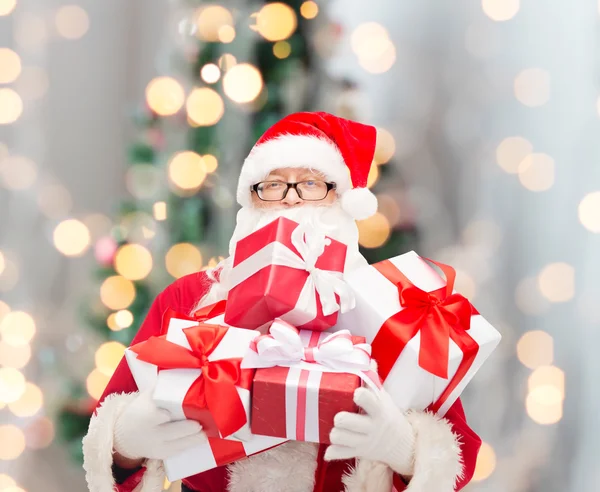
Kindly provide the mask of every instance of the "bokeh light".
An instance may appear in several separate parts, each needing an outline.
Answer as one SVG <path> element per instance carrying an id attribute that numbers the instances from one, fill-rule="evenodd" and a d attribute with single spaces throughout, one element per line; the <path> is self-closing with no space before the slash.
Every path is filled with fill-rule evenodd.
<path id="1" fill-rule="evenodd" d="M 26 385 L 25 390 L 19 399 L 13 402 L 9 403 L 8 407 L 13 414 L 19 417 L 29 417 L 34 415 L 40 411 L 44 402 L 43 394 L 40 388 L 33 383 L 27 382 Z"/>
<path id="2" fill-rule="evenodd" d="M 55 229 L 53 235 L 54 244 L 57 250 L 66 256 L 73 257 L 84 255 L 91 243 L 91 237 L 88 229 L 83 222 L 75 219 L 68 219 L 59 223 Z"/>
<path id="3" fill-rule="evenodd" d="M 54 425 L 51 419 L 45 416 L 36 419 L 24 429 L 26 445 L 29 449 L 37 450 L 47 448 L 52 442 L 55 436 L 55 430 Z"/>
<path id="4" fill-rule="evenodd" d="M 39 53 L 43 48 L 48 39 L 48 23 L 46 17 L 29 9 L 25 9 L 15 20 L 14 31 L 13 35 L 18 47 L 31 53 Z"/>
<path id="5" fill-rule="evenodd" d="M 31 348 L 29 344 L 12 345 L 4 340 L 0 341 L 0 365 L 11 368 L 20 369 L 24 368 L 27 365 L 31 358 Z"/>
<path id="6" fill-rule="evenodd" d="M 218 167 L 218 162 L 217 158 L 213 155 L 209 154 L 207 154 L 203 156 L 202 157 L 205 167 L 207 173 L 212 173 L 216 171 Z"/>
<path id="7" fill-rule="evenodd" d="M 153 214 L 154 218 L 158 221 L 162 221 L 166 220 L 167 216 L 167 211 L 166 202 L 162 201 L 158 201 L 160 202 L 155 202 L 153 205 Z"/>
<path id="8" fill-rule="evenodd" d="M 13 460 L 19 457 L 25 449 L 25 437 L 21 429 L 13 425 L 0 425 L 0 460 Z"/>
<path id="9" fill-rule="evenodd" d="M 100 288 L 100 293 L 101 301 L 109 308 L 116 311 L 129 307 L 134 300 L 136 294 L 133 282 L 121 276 L 112 276 L 105 279 Z"/>
<path id="10" fill-rule="evenodd" d="M 564 263 L 552 263 L 543 268 L 538 277 L 538 284 L 542 295 L 552 302 L 566 302 L 572 299 L 575 294 L 575 270 L 571 265 Z"/>
<path id="11" fill-rule="evenodd" d="M 36 181 L 38 172 L 35 163 L 30 159 L 24 156 L 16 155 L 10 155 L 0 162 L 0 176 L 2 183 L 7 189 L 16 190 L 24 190 L 30 188 Z"/>
<path id="12" fill-rule="evenodd" d="M 199 249 L 195 246 L 189 243 L 179 243 L 171 247 L 166 254 L 166 268 L 169 274 L 176 278 L 178 278 L 201 270 L 202 266 L 202 255 Z"/>
<path id="13" fill-rule="evenodd" d="M 220 27 L 218 31 L 218 40 L 222 43 L 227 44 L 232 42 L 235 38 L 236 33 L 234 27 L 229 25 L 225 25 Z"/>
<path id="14" fill-rule="evenodd" d="M 3 301 L 0 300 L 0 321 L 1 323 L 3 319 L 11 310 L 11 309 L 9 305 Z M 4 258 L 2 253 L 0 250 L 0 275 L 2 274 L 3 268 L 3 258 Z"/>
<path id="15" fill-rule="evenodd" d="M 123 344 L 115 341 L 111 341 L 103 344 L 98 348 L 95 354 L 95 361 L 97 369 L 104 374 L 108 376 L 112 376 L 123 356 L 126 348 Z"/>
<path id="16" fill-rule="evenodd" d="M 515 174 L 519 171 L 519 166 L 523 160 L 533 152 L 533 145 L 525 138 L 518 136 L 512 136 L 504 139 L 498 146 L 496 150 L 496 161 L 501 168 L 508 173 Z"/>
<path id="17" fill-rule="evenodd" d="M 6 474 L 0 474 L 0 491 L 3 491 L 8 488 L 16 486 L 16 482 L 13 478 Z M 0 0 L 0 7 L 2 4 L 2 0 Z"/>
<path id="18" fill-rule="evenodd" d="M 547 103 L 550 97 L 550 76 L 548 72 L 542 69 L 537 68 L 525 69 L 516 76 L 514 83 L 514 92 L 517 99 L 523 104 L 530 107 L 536 107 L 541 106 Z"/>
<path id="19" fill-rule="evenodd" d="M 477 458 L 475 470 L 472 481 L 479 482 L 485 480 L 491 476 L 496 467 L 496 455 L 494 450 L 491 445 L 486 442 L 482 442 Z"/>
<path id="20" fill-rule="evenodd" d="M 43 183 L 38 192 L 37 199 L 41 212 L 47 217 L 51 219 L 58 219 L 63 218 L 72 210 L 72 199 L 68 190 L 61 183 Z"/>
<path id="21" fill-rule="evenodd" d="M 296 29 L 297 25 L 297 19 L 295 11 L 288 5 L 278 2 L 265 4 L 257 14 L 253 14 L 256 24 L 252 28 L 260 33 L 263 37 L 269 41 L 281 41 L 290 37 Z"/>
<path id="22" fill-rule="evenodd" d="M 0 88 L 0 124 L 10 124 L 16 121 L 21 115 L 23 111 L 23 103 L 21 98 L 17 92 L 10 88 Z"/>
<path id="23" fill-rule="evenodd" d="M 540 366 L 532 372 L 528 379 L 528 389 L 530 392 L 537 388 L 548 386 L 555 388 L 561 396 L 561 400 L 564 399 L 565 389 L 565 374 L 561 369 L 555 366 Z"/>
<path id="24" fill-rule="evenodd" d="M 546 332 L 539 330 L 526 332 L 517 343 L 517 356 L 522 364 L 531 369 L 535 369 L 541 366 L 546 366 L 552 364 L 554 357 L 554 344 L 552 336 Z"/>
<path id="25" fill-rule="evenodd" d="M 360 65 L 367 71 L 375 74 L 384 73 L 392 67 L 396 59 L 396 49 L 389 37 L 387 30 L 381 25 L 375 22 L 368 22 L 359 25 L 353 32 L 351 36 L 351 46 L 358 58 Z"/>
<path id="26" fill-rule="evenodd" d="M 373 163 L 370 169 L 367 179 L 367 188 L 370 188 L 374 186 L 378 180 L 379 176 L 379 170 L 378 166 L 374 163 Z"/>
<path id="27" fill-rule="evenodd" d="M 125 244 L 118 249 L 115 256 L 114 263 L 116 271 L 125 278 L 131 280 L 140 280 L 148 276 L 152 269 L 153 265 L 152 256 L 149 250 L 140 244 Z"/>
<path id="28" fill-rule="evenodd" d="M 119 329 L 124 329 L 129 327 L 133 324 L 134 318 L 133 314 L 128 310 L 120 310 L 110 316 L 114 316 L 114 321 L 116 325 Z"/>
<path id="29" fill-rule="evenodd" d="M 212 63 L 208 63 L 202 67 L 201 72 L 201 78 L 207 83 L 214 83 L 218 81 L 221 75 L 220 69 L 217 65 Z"/>
<path id="30" fill-rule="evenodd" d="M 222 6 L 218 5 L 209 5 L 204 7 L 200 7 L 196 12 L 196 23 L 197 29 L 196 34 L 198 38 L 204 40 L 204 41 L 215 42 L 219 41 L 219 33 L 223 27 L 229 27 L 233 28 L 234 23 L 232 14 L 229 10 Z"/>
<path id="31" fill-rule="evenodd" d="M 600 191 L 596 191 L 588 194 L 580 201 L 578 208 L 578 214 L 580 222 L 585 228 L 594 233 L 600 233 Z"/>
<path id="32" fill-rule="evenodd" d="M 519 180 L 524 187 L 531 191 L 538 192 L 545 191 L 549 189 L 553 186 L 555 178 L 554 167 L 554 160 L 549 155 L 541 153 L 532 153 L 525 157 L 520 163 L 518 168 Z"/>
<path id="33" fill-rule="evenodd" d="M 506 21 L 513 18 L 516 15 L 520 8 L 520 0 L 482 0 L 482 8 L 484 13 L 491 19 L 495 21 Z"/>
<path id="34" fill-rule="evenodd" d="M 206 177 L 207 172 L 205 164 L 201 156 L 193 151 L 183 151 L 175 154 L 168 163 L 168 175 L 170 180 L 174 185 L 183 190 L 193 190 L 199 188 L 204 181 Z"/>
<path id="35" fill-rule="evenodd" d="M 81 7 L 77 5 L 66 5 L 59 8 L 56 14 L 55 21 L 57 32 L 64 38 L 73 40 L 83 37 L 89 29 L 89 17 L 86 11 Z"/>
<path id="36" fill-rule="evenodd" d="M 3 341 L 13 346 L 20 346 L 29 344 L 35 335 L 36 329 L 35 321 L 31 315 L 23 311 L 12 311 L 5 315 L 0 323 L 0 334 Z"/>
<path id="37" fill-rule="evenodd" d="M 11 403 L 17 401 L 24 393 L 26 389 L 26 380 L 23 374 L 18 370 L 14 368 L 0 368 L 0 401 L 7 403 Z"/>
<path id="38" fill-rule="evenodd" d="M 223 86 L 225 94 L 233 101 L 239 103 L 247 103 L 256 99 L 260 92 L 263 86 L 263 80 L 260 71 L 254 66 L 245 62 L 244 64 L 239 64 L 231 68 L 225 75 L 223 79 Z"/>
<path id="39" fill-rule="evenodd" d="M 19 76 L 22 69 L 21 60 L 18 54 L 9 48 L 0 48 L 0 83 L 5 84 L 14 82 Z"/>
<path id="40" fill-rule="evenodd" d="M 318 4 L 311 0 L 307 0 L 301 4 L 300 9 L 300 13 L 304 18 L 309 19 L 314 19 L 318 15 L 319 9 Z"/>
<path id="41" fill-rule="evenodd" d="M 560 421 L 563 415 L 563 403 L 555 398 L 547 399 L 548 394 L 547 387 L 539 387 L 528 393 L 526 400 L 526 410 L 530 418 L 535 422 L 541 425 L 549 425 L 554 424 Z"/>
<path id="42" fill-rule="evenodd" d="M 98 369 L 94 369 L 88 376 L 86 380 L 86 388 L 90 396 L 96 400 L 99 400 L 103 393 L 110 379 L 110 376 L 105 374 Z"/>
<path id="43" fill-rule="evenodd" d="M 176 80 L 170 77 L 158 77 L 150 81 L 146 88 L 146 99 L 149 107 L 155 112 L 160 115 L 165 116 L 176 114 L 181 108 L 185 101 L 185 94 L 182 85 Z"/>
<path id="44" fill-rule="evenodd" d="M 379 127 L 377 128 L 376 147 L 374 157 L 374 161 L 378 164 L 385 164 L 393 157 L 396 150 L 396 145 L 394 137 L 389 131 L 384 128 Z"/>
<path id="45" fill-rule="evenodd" d="M 378 212 L 374 215 L 364 220 L 358 221 L 357 222 L 359 233 L 359 243 L 366 248 L 375 248 L 384 244 L 389 237 L 391 232 L 388 220 L 383 214 Z"/>
<path id="46" fill-rule="evenodd" d="M 238 63 L 234 55 L 228 53 L 224 53 L 226 54 L 221 55 L 218 61 L 218 66 L 221 70 L 222 72 L 226 72 Z"/>
<path id="47" fill-rule="evenodd" d="M 277 41 L 273 46 L 273 53 L 276 57 L 280 59 L 284 59 L 288 57 L 291 53 L 291 46 L 289 42 L 285 41 Z"/>
<path id="48" fill-rule="evenodd" d="M 10 14 L 11 14 L 16 6 L 16 0 L 0 0 L 0 16 L 6 16 Z"/>
<path id="49" fill-rule="evenodd" d="M 210 88 L 205 87 L 193 89 L 186 101 L 186 108 L 189 119 L 195 124 L 199 126 L 210 126 L 215 124 L 222 118 L 224 111 L 224 104 L 220 95 L 214 90 Z"/>

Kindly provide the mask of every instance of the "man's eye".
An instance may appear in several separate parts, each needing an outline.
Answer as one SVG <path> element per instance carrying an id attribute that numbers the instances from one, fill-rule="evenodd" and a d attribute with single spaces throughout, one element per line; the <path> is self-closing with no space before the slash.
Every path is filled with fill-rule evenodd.
<path id="1" fill-rule="evenodd" d="M 277 189 L 281 187 L 282 185 L 282 183 L 272 182 L 273 183 L 269 183 L 268 187 L 272 189 Z"/>
<path id="2" fill-rule="evenodd" d="M 316 181 L 307 181 L 305 182 L 307 186 L 312 187 L 312 186 L 316 186 Z"/>

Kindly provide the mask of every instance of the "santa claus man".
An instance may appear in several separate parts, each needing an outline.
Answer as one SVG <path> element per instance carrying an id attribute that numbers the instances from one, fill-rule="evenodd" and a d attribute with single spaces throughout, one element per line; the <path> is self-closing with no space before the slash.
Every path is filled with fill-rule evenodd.
<path id="1" fill-rule="evenodd" d="M 183 479 L 182 491 L 213 492 L 390 492 L 395 489 L 416 492 L 450 492 L 460 489 L 470 481 L 481 441 L 468 425 L 459 399 L 442 419 L 425 411 L 400 411 L 386 393 L 376 394 L 361 387 L 354 396 L 362 414 L 339 413 L 335 418 L 329 446 L 292 441 L 244 460 Z M 133 343 L 161 334 L 161 318 L 167 308 L 187 313 L 227 297 L 230 264 L 236 241 L 261 226 L 282 215 L 318 228 L 348 245 L 346 272 L 367 263 L 358 251 L 358 233 L 355 220 L 367 218 L 377 210 L 376 197 L 365 187 L 374 152 L 376 135 L 375 128 L 322 113 L 298 113 L 286 117 L 267 131 L 256 144 L 242 167 L 237 196 L 241 208 L 230 248 L 230 256 L 214 271 L 200 272 L 180 278 L 164 290 L 155 300 Z M 162 490 L 164 479 L 162 461 L 207 440 L 199 423 L 192 421 L 173 421 L 167 412 L 156 407 L 149 394 L 139 392 L 124 359 L 117 369 L 98 405 L 83 443 L 86 478 L 91 492 L 130 491 L 157 492 Z"/>

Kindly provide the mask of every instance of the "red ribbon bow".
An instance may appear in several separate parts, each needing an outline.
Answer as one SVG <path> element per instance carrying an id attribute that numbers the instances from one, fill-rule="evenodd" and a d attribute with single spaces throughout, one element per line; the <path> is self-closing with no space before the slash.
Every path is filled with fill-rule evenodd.
<path id="1" fill-rule="evenodd" d="M 184 410 L 187 417 L 203 421 L 203 416 L 193 418 L 197 411 L 207 409 L 221 435 L 225 437 L 234 433 L 247 423 L 246 412 L 236 389 L 236 385 L 249 388 L 253 375 L 253 369 L 240 369 L 242 358 L 234 358 L 211 361 L 208 358 L 226 334 L 228 327 L 200 322 L 197 326 L 183 329 L 191 350 L 166 340 L 166 335 L 151 338 L 130 348 L 138 355 L 138 359 L 155 365 L 161 370 L 170 369 L 201 369 L 202 373 L 190 387 L 184 401 Z M 169 309 L 164 316 L 165 324 L 172 318 L 195 320 L 194 318 L 178 314 Z"/>
<path id="2" fill-rule="evenodd" d="M 373 357 L 378 361 L 380 377 L 385 380 L 407 344 L 420 331 L 419 364 L 423 369 L 440 378 L 448 379 L 449 350 L 450 338 L 456 343 L 464 354 L 458 369 L 445 391 L 434 406 L 436 412 L 468 371 L 474 360 L 479 349 L 478 344 L 466 333 L 470 328 L 471 316 L 477 313 L 468 300 L 460 294 L 452 293 L 456 275 L 455 270 L 450 266 L 428 260 L 439 267 L 447 278 L 447 286 L 432 292 L 427 292 L 413 285 L 391 261 L 386 260 L 373 265 L 379 272 L 398 287 L 400 303 L 403 309 L 389 318 L 380 329 L 372 343 Z"/>

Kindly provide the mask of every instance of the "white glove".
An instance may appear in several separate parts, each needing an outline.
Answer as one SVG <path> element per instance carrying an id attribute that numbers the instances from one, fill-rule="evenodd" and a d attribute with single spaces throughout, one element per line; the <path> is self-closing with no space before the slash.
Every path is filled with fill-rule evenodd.
<path id="1" fill-rule="evenodd" d="M 356 414 L 348 412 L 339 412 L 334 419 L 334 427 L 330 434 L 331 445 L 326 450 L 325 457 L 326 461 L 360 458 L 384 463 L 397 473 L 406 476 L 413 475 L 414 462 L 415 432 L 401 410 L 396 407 L 389 394 L 383 391 L 377 394 L 366 388 L 358 388 L 354 394 L 354 400 L 357 405 L 364 410 L 365 414 Z"/>
<path id="2" fill-rule="evenodd" d="M 168 411 L 158 408 L 153 401 L 150 392 L 142 392 L 124 409 L 115 422 L 113 446 L 115 451 L 127 459 L 138 459 L 142 458 L 164 460 L 194 446 L 205 443 L 207 439 L 202 427 L 198 422 L 190 420 L 173 421 Z"/>

